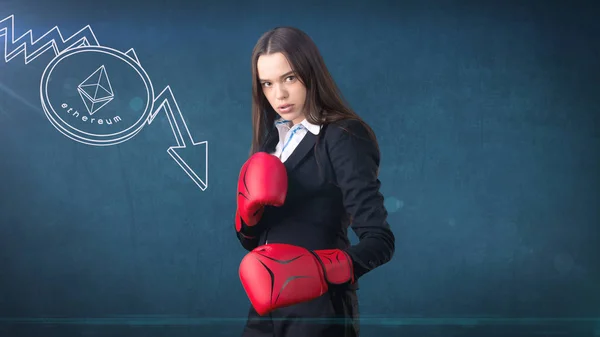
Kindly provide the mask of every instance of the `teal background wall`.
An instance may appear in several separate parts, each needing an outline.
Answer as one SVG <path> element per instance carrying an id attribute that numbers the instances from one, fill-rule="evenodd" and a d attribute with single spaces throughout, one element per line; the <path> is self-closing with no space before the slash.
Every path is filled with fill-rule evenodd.
<path id="1" fill-rule="evenodd" d="M 239 336 L 249 304 L 237 276 L 238 265 L 245 252 L 234 237 L 233 222 L 237 176 L 250 145 L 250 53 L 258 37 L 273 26 L 290 25 L 303 29 L 315 40 L 347 100 L 375 130 L 382 149 L 381 180 L 390 222 L 397 239 L 395 259 L 364 277 L 359 292 L 364 336 L 538 336 L 552 332 L 567 336 L 600 336 L 600 226 L 599 97 L 600 54 L 598 14 L 593 3 L 511 2 L 504 1 L 382 2 L 190 2 L 106 1 L 91 3 L 64 1 L 2 1 L 0 5 L 0 56 L 0 99 L 0 336 Z M 87 113 L 76 87 L 103 64 L 115 98 L 92 116 L 120 122 L 109 125 L 81 120 Z M 70 43 L 86 37 L 87 53 L 69 53 Z"/>

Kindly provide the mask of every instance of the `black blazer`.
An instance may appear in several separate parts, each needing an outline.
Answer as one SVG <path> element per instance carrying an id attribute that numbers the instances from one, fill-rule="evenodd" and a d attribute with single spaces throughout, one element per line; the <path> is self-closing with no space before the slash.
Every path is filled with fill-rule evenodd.
<path id="1" fill-rule="evenodd" d="M 284 164 L 288 175 L 288 192 L 284 205 L 280 207 L 267 207 L 259 223 L 251 228 L 245 227 L 237 236 L 243 247 L 249 251 L 264 243 L 286 243 L 300 246 L 312 250 L 338 248 L 347 251 L 354 263 L 355 275 L 356 280 L 369 271 L 387 262 L 392 258 L 395 248 L 395 238 L 387 221 L 387 212 L 384 206 L 384 199 L 379 190 L 380 186 L 378 175 L 380 156 L 375 145 L 368 137 L 367 131 L 359 121 L 347 120 L 324 126 L 318 136 L 308 132 L 301 142 Z M 260 151 L 272 153 L 279 139 L 276 128 L 272 128 L 268 135 Z M 347 234 L 349 226 L 356 233 L 360 242 L 351 247 Z"/>

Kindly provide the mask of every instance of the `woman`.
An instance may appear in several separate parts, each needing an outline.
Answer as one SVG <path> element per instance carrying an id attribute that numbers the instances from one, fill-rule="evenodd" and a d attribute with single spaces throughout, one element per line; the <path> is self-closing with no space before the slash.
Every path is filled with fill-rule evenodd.
<path id="1" fill-rule="evenodd" d="M 391 260 L 395 247 L 395 239 L 389 225 L 378 178 L 380 155 L 376 139 L 371 129 L 344 102 L 315 44 L 304 32 L 292 27 L 279 27 L 264 34 L 255 46 L 252 57 L 253 95 L 252 117 L 253 123 L 253 137 L 250 157 L 241 169 L 238 187 L 236 218 L 236 234 L 242 246 L 249 251 L 240 264 L 240 278 L 251 302 L 248 320 L 243 333 L 243 337 L 275 336 L 279 337 L 306 336 L 316 337 L 359 336 L 357 291 L 359 277 Z M 350 226 L 360 239 L 358 244 L 351 246 L 346 232 Z"/>

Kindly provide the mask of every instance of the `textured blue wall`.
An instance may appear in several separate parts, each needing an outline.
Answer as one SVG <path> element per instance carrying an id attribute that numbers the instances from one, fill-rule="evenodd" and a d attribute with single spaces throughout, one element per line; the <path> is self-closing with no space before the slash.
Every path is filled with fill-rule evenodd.
<path id="1" fill-rule="evenodd" d="M 35 40 L 57 25 L 65 39 L 89 24 L 99 44 L 125 53 L 133 48 L 157 95 L 169 85 L 173 95 L 167 99 L 176 115 L 175 101 L 190 132 L 195 141 L 208 141 L 208 165 L 201 145 L 194 147 L 183 133 L 187 148 L 177 152 L 202 181 L 208 166 L 208 189 L 201 190 L 166 150 L 178 144 L 165 110 L 131 139 L 114 146 L 91 146 L 71 139 L 59 131 L 45 114 L 39 89 L 44 71 L 56 55 L 51 49 L 26 64 L 23 60 L 42 45 L 29 46 L 8 62 L 0 58 L 0 314 L 0 336 L 239 336 L 249 304 L 237 276 L 237 266 L 244 253 L 233 233 L 236 179 L 250 143 L 250 53 L 261 33 L 278 25 L 298 26 L 313 37 L 349 103 L 374 127 L 382 148 L 381 182 L 397 243 L 394 260 L 364 277 L 360 294 L 364 336 L 453 336 L 512 335 L 567 330 L 571 336 L 600 334 L 599 162 L 599 23 L 591 5 L 556 6 L 548 2 L 408 2 L 391 6 L 378 2 L 305 2 L 285 3 L 262 1 L 189 4 L 185 2 L 105 1 L 90 3 L 4 1 L 0 8 L 0 42 L 17 37 L 32 29 Z M 78 102 L 76 74 L 84 74 L 84 61 L 59 66 L 48 83 L 56 107 L 60 96 Z M 111 72 L 106 67 L 121 106 L 141 114 L 144 96 L 133 94 L 135 82 L 127 72 Z M 79 129 L 91 126 L 64 119 Z M 373 317 L 388 319 L 379 324 Z"/>

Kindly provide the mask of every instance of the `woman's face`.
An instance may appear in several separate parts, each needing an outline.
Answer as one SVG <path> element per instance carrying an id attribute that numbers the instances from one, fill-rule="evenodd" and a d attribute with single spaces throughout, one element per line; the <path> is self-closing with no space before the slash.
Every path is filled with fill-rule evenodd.
<path id="1" fill-rule="evenodd" d="M 298 77 L 294 74 L 288 61 L 282 53 L 276 53 L 269 55 L 261 55 L 258 60 L 257 65 L 257 70 L 260 83 L 265 96 L 273 108 L 283 119 L 292 121 L 294 125 L 304 121 L 304 103 L 306 96 L 306 89 Z"/>

